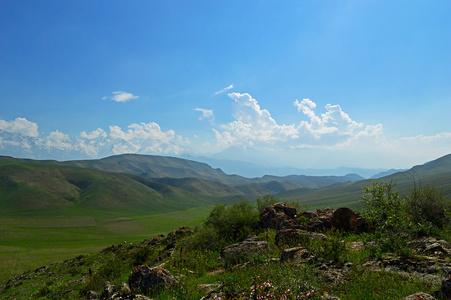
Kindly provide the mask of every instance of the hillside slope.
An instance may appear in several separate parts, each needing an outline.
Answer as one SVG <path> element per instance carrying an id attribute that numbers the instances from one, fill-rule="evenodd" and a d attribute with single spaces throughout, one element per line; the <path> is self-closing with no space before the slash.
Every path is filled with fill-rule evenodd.
<path id="1" fill-rule="evenodd" d="M 407 194 L 416 185 L 417 187 L 426 186 L 434 186 L 443 192 L 444 196 L 451 199 L 451 154 L 450 154 L 424 164 L 416 166 L 406 171 L 399 172 L 374 180 L 380 182 L 395 181 L 397 184 L 397 190 L 402 194 Z M 276 194 L 277 197 L 289 200 L 307 204 L 312 208 L 332 206 L 346 206 L 354 208 L 359 208 L 362 204 L 360 200 L 363 188 L 372 182 L 369 180 L 365 180 L 346 184 L 328 188 L 314 190 L 301 188 Z"/>
<path id="2" fill-rule="evenodd" d="M 207 203 L 213 203 L 216 198 L 203 196 L 202 193 L 194 193 L 172 186 L 143 179 L 122 173 L 115 173 L 83 168 L 71 167 L 32 162 L 15 162 L 0 159 L 0 202 L 1 214 L 13 213 L 18 214 L 23 213 L 76 214 L 89 212 L 118 213 L 124 214 L 129 213 L 158 213 L 166 211 L 182 210 Z"/>

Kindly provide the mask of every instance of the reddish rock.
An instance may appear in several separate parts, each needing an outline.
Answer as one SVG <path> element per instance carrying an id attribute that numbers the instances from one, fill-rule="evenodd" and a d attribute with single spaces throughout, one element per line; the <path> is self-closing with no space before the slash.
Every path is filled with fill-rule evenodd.
<path id="1" fill-rule="evenodd" d="M 331 216 L 331 223 L 333 227 L 340 230 L 349 231 L 357 231 L 357 218 L 355 212 L 348 208 L 337 208 L 339 209 L 335 210 Z"/>
<path id="2" fill-rule="evenodd" d="M 290 206 L 285 206 L 283 210 L 284 213 L 291 218 L 295 218 L 297 213 L 297 211 L 296 207 Z"/>
<path id="3" fill-rule="evenodd" d="M 260 215 L 261 217 L 261 223 L 263 228 L 270 228 L 278 230 L 283 228 L 287 226 L 287 224 L 286 223 L 283 227 L 282 225 L 284 221 L 291 220 L 291 218 L 283 212 L 279 212 L 273 207 L 267 207 L 262 211 Z"/>

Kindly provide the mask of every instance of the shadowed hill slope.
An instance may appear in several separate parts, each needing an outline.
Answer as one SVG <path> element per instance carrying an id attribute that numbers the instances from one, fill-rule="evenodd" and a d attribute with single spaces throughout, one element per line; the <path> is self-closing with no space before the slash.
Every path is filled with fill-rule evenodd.
<path id="1" fill-rule="evenodd" d="M 93 211 L 108 213 L 140 213 L 159 213 L 167 211 L 181 210 L 208 203 L 214 203 L 219 197 L 204 196 L 200 193 L 193 193 L 173 186 L 152 182 L 143 178 L 139 180 L 131 175 L 122 173 L 115 173 L 83 168 L 60 166 L 42 163 L 26 162 L 15 162 L 0 160 L 0 202 L 1 214 L 20 213 L 78 214 Z"/>

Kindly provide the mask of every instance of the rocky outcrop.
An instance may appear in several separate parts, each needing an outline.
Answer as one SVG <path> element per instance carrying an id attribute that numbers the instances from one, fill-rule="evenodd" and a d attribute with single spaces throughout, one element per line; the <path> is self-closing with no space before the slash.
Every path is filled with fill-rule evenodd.
<path id="1" fill-rule="evenodd" d="M 425 255 L 441 257 L 449 257 L 451 254 L 451 244 L 441 239 L 434 237 L 427 236 L 423 237 L 408 242 L 408 246 L 415 250 L 418 253 Z"/>
<path id="2" fill-rule="evenodd" d="M 249 238 L 242 242 L 230 245 L 222 249 L 220 255 L 222 260 L 230 262 L 235 262 L 254 254 L 265 254 L 268 250 L 268 241 L 259 241 L 256 236 L 249 237 Z"/>
<path id="3" fill-rule="evenodd" d="M 129 284 L 131 291 L 135 293 L 140 292 L 145 292 L 145 293 L 159 290 L 170 287 L 176 284 L 177 280 L 171 275 L 169 271 L 159 266 L 152 268 L 147 265 L 143 265 L 134 268 L 129 278 Z"/>
<path id="4" fill-rule="evenodd" d="M 261 223 L 263 228 L 269 228 L 279 230 L 285 228 L 291 228 L 295 225 L 294 222 L 295 221 L 294 217 L 290 217 L 293 213 L 292 209 L 288 208 L 287 210 L 290 215 L 286 214 L 282 208 L 278 210 L 274 207 L 267 207 L 260 213 L 261 219 Z M 296 210 L 294 207 L 294 213 Z"/>
<path id="5" fill-rule="evenodd" d="M 348 208 L 341 208 L 337 209 L 327 208 L 321 210 L 319 209 L 314 212 L 308 211 L 298 213 L 295 207 L 285 205 L 282 201 L 266 208 L 260 213 L 262 228 L 269 228 L 277 230 L 290 229 L 302 229 L 319 232 L 335 228 L 339 230 L 350 232 L 365 232 L 371 230 L 371 226 L 361 218 L 359 213 Z"/>

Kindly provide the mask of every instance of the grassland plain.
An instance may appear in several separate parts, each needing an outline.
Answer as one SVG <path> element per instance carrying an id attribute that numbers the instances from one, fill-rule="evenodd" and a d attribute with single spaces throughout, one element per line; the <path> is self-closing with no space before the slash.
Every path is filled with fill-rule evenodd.
<path id="1" fill-rule="evenodd" d="M 5 283 L 9 279 L 28 270 L 72 258 L 78 255 L 83 255 L 93 253 L 113 244 L 117 244 L 125 241 L 130 242 L 142 241 L 143 239 L 152 237 L 161 233 L 165 234 L 181 226 L 198 226 L 211 210 L 213 206 L 200 206 L 189 210 L 147 215 L 128 215 L 113 214 L 107 217 L 103 214 L 79 217 L 75 216 L 59 217 L 52 216 L 38 217 L 9 216 L 11 217 L 0 216 L 0 285 Z"/>

